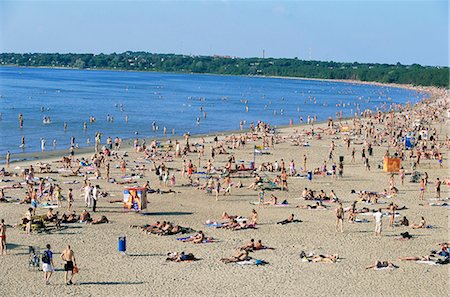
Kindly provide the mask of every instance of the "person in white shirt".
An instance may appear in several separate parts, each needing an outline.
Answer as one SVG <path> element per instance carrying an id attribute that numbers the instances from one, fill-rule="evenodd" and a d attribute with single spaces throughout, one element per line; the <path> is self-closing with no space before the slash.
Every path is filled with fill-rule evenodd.
<path id="1" fill-rule="evenodd" d="M 92 198 L 91 195 L 92 191 L 92 187 L 91 186 L 88 182 L 84 188 L 84 192 L 85 204 L 86 207 L 90 207 L 91 206 L 91 202 Z"/>
<path id="2" fill-rule="evenodd" d="M 382 226 L 382 220 L 383 214 L 380 207 L 380 209 L 374 214 L 375 220 L 375 224 L 376 222 L 375 229 L 375 236 L 381 236 Z"/>

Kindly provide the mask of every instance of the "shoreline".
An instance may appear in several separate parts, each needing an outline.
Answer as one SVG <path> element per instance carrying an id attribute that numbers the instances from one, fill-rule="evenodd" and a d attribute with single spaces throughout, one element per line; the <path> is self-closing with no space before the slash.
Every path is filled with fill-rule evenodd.
<path id="1" fill-rule="evenodd" d="M 431 98 L 433 91 L 441 90 L 443 88 L 427 86 L 419 86 L 383 83 L 375 82 L 369 82 L 354 80 L 330 79 L 307 78 L 299 77 L 271 76 L 228 75 L 224 74 L 204 73 L 165 72 L 130 70 L 121 70 L 105 68 L 87 69 L 83 69 L 68 67 L 27 66 L 4 65 L 0 65 L 0 67 L 30 68 L 45 69 L 58 69 L 77 70 L 100 71 L 135 72 L 144 73 L 144 72 L 170 74 L 169 73 L 198 75 L 219 76 L 252 77 L 277 79 L 296 80 L 327 82 L 353 84 L 370 85 L 384 87 L 397 88 L 416 91 L 418 93 L 425 93 Z M 11 164 L 25 161 L 38 160 L 45 160 L 57 157 L 61 157 L 67 155 L 69 148 L 65 149 L 48 150 L 43 152 L 38 151 L 15 153 L 11 153 Z M 209 137 L 215 135 L 227 136 L 232 134 L 245 133 L 249 131 L 247 128 L 243 130 L 222 130 L 199 134 L 191 134 L 192 139 L 198 139 L 202 137 Z M 152 140 L 154 139 L 160 142 L 174 140 L 172 141 L 183 139 L 183 135 L 175 135 L 172 137 L 143 137 L 138 139 Z M 94 151 L 94 145 L 80 147 L 76 149 L 75 153 L 84 155 Z M 274 125 L 273 127 L 277 129 L 283 129 L 291 127 L 296 128 L 308 125 L 305 123 L 304 124 L 282 125 Z M 127 149 L 132 148 L 133 137 L 122 139 L 124 145 Z M 0 158 L 0 164 L 5 165 L 6 156 L 2 155 Z M 326 122 L 325 118 L 324 120 L 314 123 L 319 125 Z M 351 117 L 342 118 L 343 121 L 351 119 Z"/>

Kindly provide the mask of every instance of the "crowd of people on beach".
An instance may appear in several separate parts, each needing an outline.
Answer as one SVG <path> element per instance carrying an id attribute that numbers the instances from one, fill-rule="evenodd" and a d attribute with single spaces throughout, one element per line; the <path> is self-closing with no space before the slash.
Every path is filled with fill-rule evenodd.
<path id="1" fill-rule="evenodd" d="M 76 146 L 72 145 L 68 155 L 53 163 L 38 163 L 19 170 L 11 169 L 10 154 L 6 157 L 6 167 L 1 169 L 2 185 L 0 191 L 0 201 L 29 205 L 23 218 L 18 218 L 18 224 L 6 225 L 2 218 L 0 226 L 1 254 L 6 255 L 6 231 L 8 226 L 14 226 L 27 234 L 60 229 L 72 223 L 102 224 L 111 222 L 106 216 L 102 215 L 94 219 L 90 214 L 98 211 L 100 200 L 111 196 L 107 189 L 100 189 L 99 181 L 103 180 L 112 185 L 140 186 L 150 195 L 174 194 L 181 193 L 185 187 L 193 188 L 199 193 L 212 196 L 218 201 L 239 192 L 251 190 L 258 199 L 251 203 L 261 208 L 291 206 L 287 200 L 279 199 L 276 193 L 294 193 L 307 204 L 300 204 L 295 207 L 302 211 L 334 210 L 336 234 L 348 231 L 347 224 L 370 222 L 366 218 L 374 218 L 374 236 L 382 236 L 384 216 L 389 218 L 388 228 L 410 228 L 402 234 L 400 239 L 407 240 L 414 238 L 413 230 L 434 228 L 421 216 L 420 222 L 412 223 L 404 216 L 399 220 L 402 211 L 408 209 L 409 201 L 401 206 L 390 200 L 401 192 L 407 175 L 411 175 L 411 182 L 418 183 L 418 200 L 423 204 L 428 186 L 433 185 L 435 202 L 430 202 L 429 206 L 447 206 L 447 200 L 441 198 L 441 187 L 449 184 L 448 176 L 437 177 L 434 182 L 429 181 L 428 173 L 419 171 L 425 159 L 432 166 L 443 168 L 444 158 L 450 147 L 450 139 L 435 127 L 447 123 L 444 112 L 450 108 L 444 90 L 429 99 L 425 99 L 414 105 L 399 105 L 393 103 L 375 112 L 367 110 L 344 123 L 342 118 L 328 120 L 326 128 L 316 128 L 312 117 L 303 129 L 294 128 L 291 133 L 279 133 L 266 122 L 251 123 L 249 131 L 238 135 L 232 134 L 220 139 L 216 136 L 210 142 L 201 137 L 192 142 L 190 134 L 186 133 L 182 139 L 163 143 L 153 139 L 148 146 L 145 139 L 136 138 L 133 142 L 133 149 L 138 158 L 132 159 L 121 148 L 122 139 L 108 137 L 102 145 L 101 132 L 95 136 L 95 152 L 90 158 L 75 156 Z M 373 149 L 386 150 L 383 158 L 396 158 L 408 164 L 389 174 L 386 185 L 380 185 L 379 189 L 353 190 L 351 194 L 354 198 L 348 206 L 343 206 L 347 201 L 333 189 L 328 193 L 321 189 L 314 189 L 308 185 L 302 190 L 292 186 L 291 179 L 300 178 L 306 181 L 315 178 L 327 178 L 337 182 L 344 178 L 344 157 L 337 159 L 336 146 L 340 139 L 352 163 L 361 162 L 369 175 L 380 160 L 374 160 Z M 305 153 L 300 157 L 302 167 L 293 159 L 273 160 L 269 154 L 280 143 L 305 146 L 316 140 L 324 141 L 329 139 L 329 149 L 320 164 L 313 164 Z M 206 226 L 236 231 L 261 228 L 257 212 L 254 208 L 248 217 L 223 213 L 219 221 L 206 220 Z M 151 224 L 129 226 L 158 236 L 194 233 L 193 229 L 167 221 L 157 221 Z M 252 258 L 249 253 L 269 248 L 251 239 L 249 243 L 237 248 L 233 256 L 219 260 L 225 263 L 268 264 L 266 261 Z M 441 251 L 418 257 L 399 257 L 401 261 L 427 261 L 439 264 L 449 263 L 448 242 L 443 242 Z M 73 275 L 77 269 L 74 253 L 69 245 L 61 255 L 66 273 L 65 282 L 71 285 Z M 335 254 L 308 254 L 302 251 L 299 258 L 306 262 L 335 263 L 341 259 Z M 244 161 L 235 159 L 234 151 L 248 149 L 250 142 L 254 147 L 252 155 L 258 154 L 261 163 L 256 168 L 254 160 L 247 167 Z M 49 243 L 41 260 L 47 284 L 54 270 L 53 254 Z M 197 244 L 216 241 L 199 230 L 193 235 L 180 240 Z M 168 253 L 167 260 L 176 262 L 199 260 L 193 254 L 182 252 Z M 290 224 L 303 223 L 298 214 L 290 213 L 286 219 L 282 218 L 276 223 L 281 229 Z M 398 266 L 389 261 L 378 261 L 366 268 L 394 268 Z M 83 198 L 84 210 L 78 215 L 75 208 L 75 193 L 80 193 Z M 156 176 L 156 182 L 151 186 L 150 181 L 142 181 L 151 174 Z M 8 191 L 24 195 L 19 199 L 9 196 Z M 59 176 L 74 179 L 60 183 Z M 23 115 L 19 114 L 19 126 L 23 127 Z M 226 162 L 218 162 L 219 155 Z M 179 161 L 180 167 L 175 166 L 175 160 Z M 357 151 L 361 152 L 361 158 L 357 158 Z M 122 202 L 120 198 L 109 202 Z"/>

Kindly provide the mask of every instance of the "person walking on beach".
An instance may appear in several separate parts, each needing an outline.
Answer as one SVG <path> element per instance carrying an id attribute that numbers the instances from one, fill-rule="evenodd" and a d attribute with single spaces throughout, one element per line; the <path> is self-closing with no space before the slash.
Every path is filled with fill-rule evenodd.
<path id="1" fill-rule="evenodd" d="M 0 255 L 6 255 L 7 253 L 6 236 L 6 227 L 4 219 L 1 219 L 0 224 L 0 242 L 1 240 L 0 247 Z"/>
<path id="2" fill-rule="evenodd" d="M 337 233 L 340 228 L 340 232 L 343 233 L 343 228 L 344 214 L 344 210 L 341 202 L 338 206 L 335 210 L 336 214 L 336 223 L 335 230 Z"/>
<path id="3" fill-rule="evenodd" d="M 54 271 L 53 256 L 53 252 L 51 251 L 51 247 L 49 243 L 46 246 L 47 249 L 43 252 L 42 259 L 42 270 L 44 273 L 44 277 L 46 285 L 48 285 L 51 276 Z"/>
<path id="4" fill-rule="evenodd" d="M 375 236 L 381 236 L 382 226 L 382 220 L 383 214 L 381 210 L 381 208 L 379 208 L 377 212 L 374 214 L 373 215 L 375 218 L 375 224 L 376 222 L 375 229 Z"/>
<path id="5" fill-rule="evenodd" d="M 67 245 L 66 249 L 63 251 L 60 257 L 65 262 L 64 267 L 65 274 L 64 275 L 64 279 L 66 284 L 68 285 L 72 285 L 74 283 L 72 282 L 74 269 L 77 266 L 76 261 L 73 250 L 71 249 L 70 245 Z M 70 278 L 69 276 L 70 273 Z"/>

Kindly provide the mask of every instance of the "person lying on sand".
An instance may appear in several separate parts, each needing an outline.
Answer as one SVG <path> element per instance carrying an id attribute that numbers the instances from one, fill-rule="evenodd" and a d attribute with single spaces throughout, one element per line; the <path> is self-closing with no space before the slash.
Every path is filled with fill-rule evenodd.
<path id="1" fill-rule="evenodd" d="M 221 219 L 228 220 L 233 220 L 239 217 L 240 216 L 234 215 L 230 215 L 226 212 L 222 212 L 224 213 L 222 214 Z"/>
<path id="2" fill-rule="evenodd" d="M 421 220 L 419 224 L 411 224 L 411 228 L 413 229 L 417 229 L 426 228 L 426 222 L 424 218 L 425 217 L 421 217 Z"/>
<path id="3" fill-rule="evenodd" d="M 430 254 L 432 255 L 423 256 L 415 257 L 417 256 L 403 257 L 399 257 L 397 258 L 401 261 L 433 261 L 434 255 Z"/>
<path id="4" fill-rule="evenodd" d="M 320 200 L 319 202 L 315 202 L 317 203 L 313 205 L 299 205 L 295 206 L 298 208 L 305 209 L 326 209 L 326 207 Z"/>
<path id="5" fill-rule="evenodd" d="M 203 231 L 200 230 L 198 233 L 190 237 L 185 240 L 182 241 L 187 242 L 191 242 L 195 244 L 202 243 L 206 238 L 203 232 Z"/>
<path id="6" fill-rule="evenodd" d="M 109 223 L 109 221 L 107 217 L 103 215 L 100 218 L 94 219 L 91 221 L 91 224 L 100 224 Z"/>
<path id="7" fill-rule="evenodd" d="M 294 214 L 291 214 L 288 218 L 288 219 L 278 222 L 276 223 L 279 224 L 284 225 L 290 223 L 299 223 L 303 221 L 296 219 L 294 219 Z"/>
<path id="8" fill-rule="evenodd" d="M 318 263 L 336 263 L 339 258 L 340 257 L 336 254 L 331 255 L 327 254 L 323 255 L 322 254 L 316 255 L 313 253 L 311 253 L 308 257 L 304 251 L 303 250 L 300 254 L 300 258 L 304 261 Z"/>
<path id="9" fill-rule="evenodd" d="M 166 260 L 167 261 L 177 262 L 188 261 L 192 261 L 199 260 L 191 253 L 189 253 L 187 254 L 183 252 L 179 253 L 175 252 L 176 253 L 168 253 Z"/>
<path id="10" fill-rule="evenodd" d="M 226 263 L 232 263 L 249 260 L 252 258 L 249 256 L 249 252 L 247 250 L 243 249 L 244 250 L 236 250 L 235 254 L 232 256 L 228 258 L 224 258 L 220 259 L 221 262 Z"/>
<path id="11" fill-rule="evenodd" d="M 256 229 L 254 225 L 250 224 L 249 225 L 245 219 L 244 221 L 238 222 L 238 224 L 231 228 L 227 228 L 234 231 L 248 229 Z"/>
<path id="12" fill-rule="evenodd" d="M 374 265 L 367 266 L 366 269 L 372 269 L 389 268 L 397 268 L 399 267 L 391 262 L 385 261 L 379 261 L 377 260 Z"/>
<path id="13" fill-rule="evenodd" d="M 267 205 L 276 205 L 278 200 L 278 199 L 275 195 L 271 194 L 271 198 L 270 201 L 265 202 L 262 204 Z"/>

